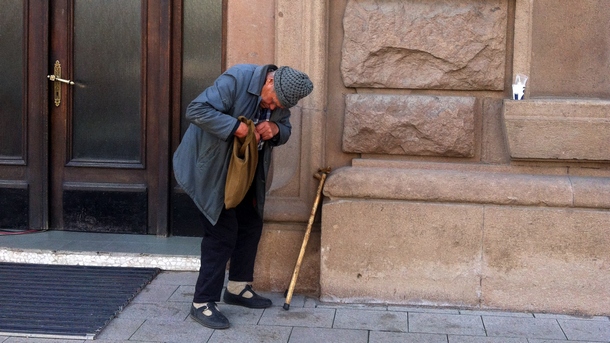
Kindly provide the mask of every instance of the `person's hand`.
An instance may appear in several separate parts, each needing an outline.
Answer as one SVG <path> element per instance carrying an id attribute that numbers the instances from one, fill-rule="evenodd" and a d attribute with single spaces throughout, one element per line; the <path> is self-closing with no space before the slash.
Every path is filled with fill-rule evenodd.
<path id="1" fill-rule="evenodd" d="M 234 135 L 238 137 L 239 138 L 245 138 L 248 134 L 249 129 L 248 125 L 243 122 L 240 122 L 240 124 L 236 131 L 235 131 Z"/>
<path id="2" fill-rule="evenodd" d="M 249 129 L 248 125 L 243 122 L 241 122 L 237 130 L 235 131 L 234 135 L 238 137 L 239 138 L 245 138 L 248 134 Z M 261 140 L 261 136 L 257 129 L 254 132 L 257 144 Z"/>
<path id="3" fill-rule="evenodd" d="M 256 131 L 260 136 L 263 140 L 269 140 L 275 136 L 279 131 L 278 125 L 273 122 L 268 121 L 264 121 L 256 125 Z"/>

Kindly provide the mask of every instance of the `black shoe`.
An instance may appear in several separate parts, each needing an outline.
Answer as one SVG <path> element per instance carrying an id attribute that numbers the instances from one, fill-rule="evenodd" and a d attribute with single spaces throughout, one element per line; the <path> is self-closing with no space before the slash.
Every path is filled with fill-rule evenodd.
<path id="1" fill-rule="evenodd" d="M 190 316 L 195 320 L 204 326 L 213 329 L 225 329 L 230 327 L 229 321 L 219 310 L 215 302 L 208 302 L 207 304 L 197 309 L 193 304 L 191 307 Z"/>
<path id="2" fill-rule="evenodd" d="M 255 293 L 252 289 L 252 285 L 246 285 L 246 287 L 241 291 L 239 295 L 233 294 L 225 290 L 224 294 L 223 299 L 226 304 L 238 305 L 250 308 L 267 308 L 272 306 L 272 301 Z M 249 298 L 244 297 L 244 293 L 249 292 L 253 295 Z"/>

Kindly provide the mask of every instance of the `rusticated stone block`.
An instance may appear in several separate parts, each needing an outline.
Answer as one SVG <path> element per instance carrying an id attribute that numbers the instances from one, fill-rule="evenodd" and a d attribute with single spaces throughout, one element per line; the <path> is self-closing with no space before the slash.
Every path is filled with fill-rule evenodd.
<path id="1" fill-rule="evenodd" d="M 474 155 L 474 124 L 476 99 L 471 97 L 406 96 L 366 94 L 346 95 L 346 109 L 343 138 L 343 151 L 350 153 L 392 154 L 430 156 L 470 157 Z"/>
<path id="2" fill-rule="evenodd" d="M 518 101 L 504 100 L 504 118 L 511 157 L 515 159 L 546 159 L 610 161 L 610 151 L 607 147 L 610 140 L 610 101 L 604 100 L 544 99 Z"/>
<path id="3" fill-rule="evenodd" d="M 427 89 L 500 90 L 504 89 L 505 58 L 506 54 L 507 0 L 478 1 L 474 0 L 435 1 L 419 0 L 391 1 L 369 0 L 350 0 L 347 4 L 343 20 L 344 35 L 341 68 L 344 83 L 346 87 L 403 88 Z"/>

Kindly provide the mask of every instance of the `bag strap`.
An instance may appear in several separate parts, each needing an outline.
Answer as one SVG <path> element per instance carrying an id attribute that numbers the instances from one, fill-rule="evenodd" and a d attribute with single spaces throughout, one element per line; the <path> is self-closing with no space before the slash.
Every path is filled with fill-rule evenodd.
<path id="1" fill-rule="evenodd" d="M 248 133 L 243 142 L 240 148 L 240 153 L 239 151 L 240 156 L 244 156 L 248 147 L 249 144 L 255 144 L 255 126 L 252 120 L 248 119 L 243 116 L 238 116 L 238 120 L 247 124 L 248 126 Z"/>

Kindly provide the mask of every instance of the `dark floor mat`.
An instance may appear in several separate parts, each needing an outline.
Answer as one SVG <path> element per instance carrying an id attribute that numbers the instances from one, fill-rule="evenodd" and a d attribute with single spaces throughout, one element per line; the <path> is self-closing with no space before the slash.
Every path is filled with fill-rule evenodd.
<path id="1" fill-rule="evenodd" d="M 157 268 L 137 268 L 74 266 L 29 264 L 0 263 L 0 335 L 59 338 L 77 338 L 92 339 L 161 271 Z"/>

